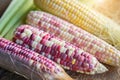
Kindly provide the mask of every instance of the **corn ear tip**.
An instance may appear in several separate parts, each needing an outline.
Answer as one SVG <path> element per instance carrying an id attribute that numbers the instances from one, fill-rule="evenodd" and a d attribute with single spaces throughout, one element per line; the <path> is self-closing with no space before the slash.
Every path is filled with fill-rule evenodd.
<path id="1" fill-rule="evenodd" d="M 96 67 L 96 73 L 99 73 L 97 74 L 107 72 L 108 70 L 103 64 L 99 63 L 98 63 Z"/>

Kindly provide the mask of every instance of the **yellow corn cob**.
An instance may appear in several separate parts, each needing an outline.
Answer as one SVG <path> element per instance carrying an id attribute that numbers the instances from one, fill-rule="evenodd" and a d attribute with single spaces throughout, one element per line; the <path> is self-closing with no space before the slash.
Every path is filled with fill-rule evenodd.
<path id="1" fill-rule="evenodd" d="M 72 44 L 73 44 L 78 47 L 89 53 L 90 53 L 95 56 L 98 60 L 104 63 L 115 66 L 120 66 L 120 51 L 116 49 L 115 48 L 104 41 L 85 31 L 80 28 L 79 28 L 72 24 L 68 23 L 68 22 L 61 19 L 57 17 L 47 13 L 40 11 L 32 11 L 28 14 L 27 21 L 26 19 L 27 24 L 29 24 L 33 26 L 35 26 L 41 30 L 48 32 L 51 34 L 52 34 L 58 37 L 59 38 L 64 40 Z M 114 64 L 115 63 L 117 64 Z"/>
<path id="2" fill-rule="evenodd" d="M 43 10 L 53 14 L 66 20 L 74 24 L 91 33 L 97 36 L 102 39 L 103 39 L 112 45 L 113 45 L 119 49 L 120 49 L 120 26 L 108 18 L 98 13 L 87 7 L 78 1 L 76 0 L 34 0 L 35 4 L 40 8 Z"/>

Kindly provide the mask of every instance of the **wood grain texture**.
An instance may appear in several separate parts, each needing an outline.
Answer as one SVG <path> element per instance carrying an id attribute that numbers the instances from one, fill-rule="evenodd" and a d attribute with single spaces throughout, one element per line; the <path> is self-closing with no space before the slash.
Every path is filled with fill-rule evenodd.
<path id="1" fill-rule="evenodd" d="M 80 73 L 75 73 L 75 72 L 67 71 L 68 74 L 71 75 L 73 78 L 75 78 L 75 80 L 120 80 L 120 68 L 115 68 L 110 66 L 105 65 L 108 67 L 109 71 L 103 74 L 97 74 L 97 75 L 89 75 L 89 76 L 88 75 L 80 74 Z M 116 21 L 119 23 L 120 22 L 120 8 L 119 8 L 119 5 L 120 5 L 120 0 L 109 0 L 109 1 L 116 1 L 114 3 L 113 2 L 111 2 L 111 4 L 110 3 L 100 7 L 95 7 L 97 10 L 106 15 L 106 16 L 109 16 L 110 18 Z M 0 80 L 27 80 L 24 78 L 15 74 L 7 71 L 4 76 L 1 77 Z M 8 4 L 10 2 L 10 0 L 0 0 L 0 15 L 2 15 L 2 14 Z M 112 3 L 113 3 L 114 6 L 110 8 L 110 6 L 112 6 Z M 112 11 L 112 12 L 107 12 L 107 11 Z M 112 10 L 114 8 L 115 10 Z M 110 13 L 113 13 L 110 15 Z M 116 5 L 118 6 L 117 8 Z M 117 17 L 118 19 L 116 19 Z M 115 4 L 117 4 L 115 5 Z M 104 11 L 106 11 L 104 12 Z M 116 13 L 114 14 L 114 13 Z M 113 15 L 115 15 L 113 16 Z M 115 16 L 117 16 L 115 17 Z M 1 69 L 0 70 L 1 71 Z M 115 3 L 115 4 L 114 4 Z M 119 9 L 118 8 L 119 8 Z M 113 15 L 112 15 L 113 14 Z M 116 15 L 115 14 L 116 14 Z"/>

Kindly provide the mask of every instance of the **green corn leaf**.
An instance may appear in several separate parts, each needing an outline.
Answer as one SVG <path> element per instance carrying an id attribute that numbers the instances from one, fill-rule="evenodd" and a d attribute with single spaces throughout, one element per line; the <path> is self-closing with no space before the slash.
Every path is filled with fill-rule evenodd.
<path id="1" fill-rule="evenodd" d="M 0 20 L 0 33 L 2 33 L 2 31 L 7 23 L 9 22 L 12 17 L 14 17 L 14 16 L 19 10 L 20 8 L 21 10 L 21 6 L 26 3 L 27 0 L 12 0 L 12 1 L 7 9 L 3 15 Z"/>
<path id="2" fill-rule="evenodd" d="M 22 15 L 25 15 L 27 11 L 28 13 L 28 11 L 33 5 L 33 0 L 26 0 L 26 3 L 24 3 L 17 13 L 13 16 L 15 17 L 12 17 L 6 25 L 4 29 L 2 31 L 1 35 L 2 37 L 6 35 L 4 34 L 8 34 L 6 33 L 11 29 L 13 29 L 13 25 L 18 22 L 19 22 L 20 18 L 24 16 Z"/>

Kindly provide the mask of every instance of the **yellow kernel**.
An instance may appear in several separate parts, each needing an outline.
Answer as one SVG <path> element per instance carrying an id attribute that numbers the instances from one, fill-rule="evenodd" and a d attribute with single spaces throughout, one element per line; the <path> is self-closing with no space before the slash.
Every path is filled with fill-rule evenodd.
<path id="1" fill-rule="evenodd" d="M 77 59 L 73 59 L 72 62 L 72 64 L 75 64 L 76 60 Z"/>
<path id="2" fill-rule="evenodd" d="M 111 64 L 112 60 L 111 61 L 110 59 L 106 61 L 108 62 L 106 63 Z"/>
<path id="3" fill-rule="evenodd" d="M 114 53 L 113 49 L 109 49 L 110 53 Z"/>

